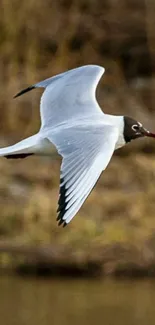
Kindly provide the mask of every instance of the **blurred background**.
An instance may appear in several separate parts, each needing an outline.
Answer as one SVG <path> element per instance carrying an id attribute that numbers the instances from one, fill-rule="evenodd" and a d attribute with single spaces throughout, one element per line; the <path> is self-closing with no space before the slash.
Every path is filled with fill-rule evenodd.
<path id="1" fill-rule="evenodd" d="M 10 304 L 13 314 L 8 314 L 3 324 L 27 324 L 32 319 L 34 324 L 50 324 L 51 318 L 53 324 L 83 321 L 83 324 L 93 324 L 98 314 L 98 321 L 107 320 L 106 325 L 112 324 L 118 315 L 119 324 L 137 324 L 137 319 L 143 324 L 154 324 L 153 312 L 154 286 L 150 279 L 155 275 L 155 144 L 153 140 L 141 139 L 116 152 L 108 168 L 78 214 L 65 229 L 57 226 L 56 212 L 59 188 L 59 171 L 61 159 L 52 161 L 46 158 L 32 157 L 21 160 L 12 160 L 0 159 L 0 270 L 3 280 L 0 285 L 1 299 L 3 303 L 0 308 L 0 314 L 4 315 Z M 140 121 L 148 128 L 155 131 L 155 58 L 155 2 L 151 0 L 29 0 L 25 1 L 13 0 L 0 0 L 0 147 L 10 145 L 38 131 L 40 126 L 39 103 L 42 90 L 37 89 L 13 101 L 13 96 L 24 87 L 72 68 L 87 64 L 98 64 L 104 66 L 106 71 L 97 89 L 97 98 L 104 112 L 119 115 L 128 115 Z M 99 275 L 123 276 L 148 278 L 140 282 L 104 282 L 101 286 L 96 278 Z M 3 275 L 11 272 L 22 275 L 42 275 L 39 287 L 37 280 L 18 278 L 8 278 Z M 58 275 L 70 277 L 95 277 L 97 282 L 58 280 L 53 277 Z M 20 313 L 13 303 L 15 290 L 20 300 Z M 61 313 L 56 314 L 59 303 L 64 305 Z M 50 300 L 55 307 L 55 313 L 51 314 Z M 45 281 L 45 277 L 51 275 L 49 283 Z M 33 316 L 29 310 L 35 311 Z"/>

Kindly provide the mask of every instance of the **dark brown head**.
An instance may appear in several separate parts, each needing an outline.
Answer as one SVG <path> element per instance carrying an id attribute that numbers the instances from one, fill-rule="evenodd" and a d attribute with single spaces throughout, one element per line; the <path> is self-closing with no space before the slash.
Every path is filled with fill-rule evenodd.
<path id="1" fill-rule="evenodd" d="M 141 123 L 129 117 L 125 116 L 124 117 L 124 138 L 126 142 L 126 143 L 131 141 L 132 140 L 136 139 L 140 137 L 145 137 L 143 136 L 151 137 L 155 138 L 155 134 L 150 132 L 146 129 L 145 129 Z"/>

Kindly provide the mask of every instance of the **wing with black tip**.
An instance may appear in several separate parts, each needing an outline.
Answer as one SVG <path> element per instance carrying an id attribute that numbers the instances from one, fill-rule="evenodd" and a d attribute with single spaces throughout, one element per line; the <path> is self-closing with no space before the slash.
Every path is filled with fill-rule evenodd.
<path id="1" fill-rule="evenodd" d="M 63 224 L 64 226 L 69 223 L 78 211 L 88 196 L 95 185 L 101 173 L 107 166 L 114 151 L 118 136 L 118 129 L 114 127 L 106 125 L 100 126 L 84 126 L 63 130 L 62 134 L 52 137 L 54 136 L 48 137 L 56 146 L 63 158 L 61 167 L 60 182 L 60 189 L 58 205 L 58 214 L 57 218 L 59 225 Z"/>
<path id="2" fill-rule="evenodd" d="M 73 121 L 76 119 L 81 119 L 85 117 L 100 116 L 103 114 L 97 102 L 96 97 L 96 88 L 101 77 L 105 70 L 104 68 L 96 65 L 88 65 L 73 69 L 42 81 L 31 86 L 19 92 L 15 97 L 17 97 L 35 88 L 41 87 L 46 88 L 41 98 L 40 108 L 42 129 L 44 127 L 54 127 L 68 121 Z"/>

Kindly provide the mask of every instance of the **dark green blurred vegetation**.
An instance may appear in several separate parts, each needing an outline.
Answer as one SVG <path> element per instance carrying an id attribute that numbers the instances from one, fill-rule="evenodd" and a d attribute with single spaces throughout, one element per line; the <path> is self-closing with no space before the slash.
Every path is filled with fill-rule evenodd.
<path id="1" fill-rule="evenodd" d="M 1 147 L 12 143 L 32 134 L 38 130 L 40 124 L 39 109 L 40 91 L 36 90 L 16 100 L 11 99 L 15 93 L 28 85 L 63 71 L 85 64 L 100 64 L 106 68 L 106 72 L 100 83 L 97 92 L 97 97 L 101 106 L 106 113 L 131 116 L 139 120 L 147 127 L 155 130 L 155 112 L 154 108 L 155 100 L 155 2 L 151 0 L 45 0 L 29 0 L 25 1 L 13 0 L 0 0 L 0 141 Z M 154 217 L 155 205 L 155 142 L 143 139 L 131 144 L 117 153 L 78 215 L 66 229 L 58 228 L 56 222 L 56 211 L 58 195 L 60 160 L 53 162 L 47 159 L 35 157 L 29 158 L 19 161 L 12 161 L 0 160 L 0 172 L 1 176 L 0 189 L 0 262 L 2 266 L 12 263 L 19 264 L 23 262 L 23 255 L 9 257 L 8 252 L 20 252 L 26 247 L 35 252 L 32 256 L 26 257 L 26 261 L 35 263 L 39 260 L 81 265 L 92 263 L 100 265 L 106 273 L 137 268 L 154 270 L 155 260 L 155 221 Z"/>

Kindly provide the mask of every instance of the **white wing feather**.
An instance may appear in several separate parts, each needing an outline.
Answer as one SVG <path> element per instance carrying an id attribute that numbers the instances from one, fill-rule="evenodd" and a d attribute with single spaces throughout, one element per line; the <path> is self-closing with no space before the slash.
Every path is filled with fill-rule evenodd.
<path id="1" fill-rule="evenodd" d="M 105 70 L 101 66 L 89 65 L 74 69 L 69 71 L 52 78 L 50 78 L 42 82 L 35 85 L 35 87 L 46 87 L 41 99 L 41 103 L 40 107 L 41 115 L 42 127 L 53 127 L 63 123 L 70 120 L 81 119 L 95 115 L 98 116 L 102 114 L 102 112 L 96 100 L 95 93 L 97 85 L 101 77 Z"/>
<path id="2" fill-rule="evenodd" d="M 60 186 L 60 191 L 58 212 L 59 212 L 57 219 L 60 223 L 65 225 L 71 221 L 71 220 L 79 210 L 82 205 L 95 185 L 101 173 L 107 166 L 114 151 L 118 136 L 118 129 L 114 127 L 106 125 L 100 126 L 86 126 L 67 129 L 54 135 L 49 135 L 48 139 L 55 144 L 59 152 L 63 158 L 61 167 Z"/>
<path id="3" fill-rule="evenodd" d="M 53 128 L 66 123 L 71 123 L 78 119 L 100 117 L 103 113 L 100 108 L 96 100 L 96 88 L 99 81 L 101 77 L 105 70 L 103 67 L 95 65 L 87 65 L 63 73 L 47 79 L 28 87 L 29 88 L 24 89 L 17 94 L 16 94 L 15 98 L 35 88 L 41 87 L 46 88 L 41 98 L 40 108 L 41 120 L 41 132 L 45 128 Z"/>

